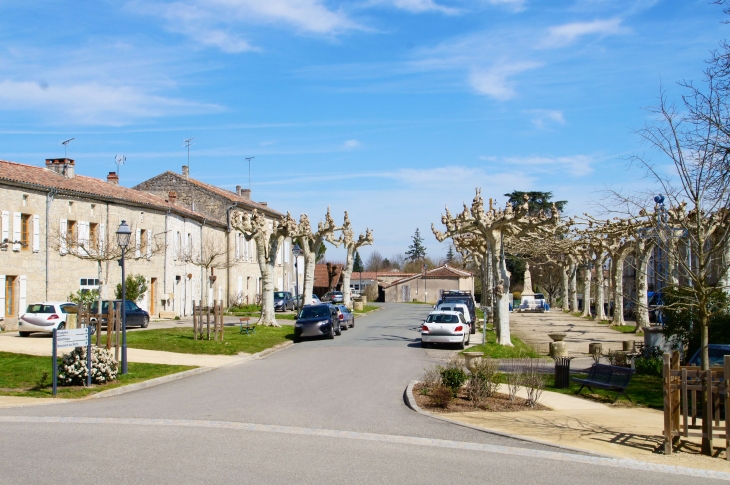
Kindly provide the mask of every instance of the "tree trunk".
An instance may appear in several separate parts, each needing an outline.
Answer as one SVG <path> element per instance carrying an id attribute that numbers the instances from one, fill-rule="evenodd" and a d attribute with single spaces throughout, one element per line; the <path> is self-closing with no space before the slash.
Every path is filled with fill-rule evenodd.
<path id="1" fill-rule="evenodd" d="M 569 294 L 569 268 L 566 264 L 561 265 L 562 287 L 562 312 L 570 312 L 569 301 L 570 301 Z"/>
<path id="2" fill-rule="evenodd" d="M 351 309 L 352 305 L 351 292 L 350 283 L 354 265 L 354 254 L 356 249 L 353 244 L 347 247 L 346 263 L 342 270 L 342 282 L 343 304 Z"/>
<path id="3" fill-rule="evenodd" d="M 591 317 L 590 307 L 591 289 L 591 282 L 592 276 L 591 272 L 590 263 L 588 263 L 584 269 L 583 288 L 583 310 L 581 316 L 586 317 Z"/>
<path id="4" fill-rule="evenodd" d="M 709 335 L 708 328 L 709 318 L 706 312 L 700 309 L 699 314 L 699 319 L 701 339 L 701 369 L 706 372 L 709 368 L 709 349 L 708 351 Z M 702 435 L 701 454 L 712 456 L 712 441 L 711 437 L 713 420 L 711 416 L 705 416 L 703 412 L 702 427 Z M 702 396 L 703 410 L 706 409 L 706 403 L 710 400 L 712 394 L 709 388 L 712 383 L 706 382 L 703 371 L 703 389 L 701 392 Z"/>
<path id="5" fill-rule="evenodd" d="M 490 255 L 486 254 L 481 256 L 479 262 L 479 275 L 481 283 L 481 289 L 482 287 L 480 302 L 481 308 L 486 311 L 491 302 L 490 294 L 491 290 L 491 275 L 489 271 L 489 266 L 488 262 Z"/>
<path id="6" fill-rule="evenodd" d="M 614 295 L 613 318 L 611 322 L 611 326 L 623 326 L 625 322 L 623 314 L 623 269 L 626 256 L 625 251 L 621 250 L 616 253 L 616 257 L 613 262 L 612 267 L 612 277 L 614 285 Z"/>
<path id="7" fill-rule="evenodd" d="M 603 266 L 606 258 L 601 255 L 596 259 L 596 293 L 595 299 L 596 313 L 596 321 L 603 321 L 607 319 L 604 308 L 605 299 Z"/>
<path id="8" fill-rule="evenodd" d="M 493 251 L 492 264 L 496 282 L 494 291 L 495 295 L 495 301 L 494 324 L 498 344 L 505 346 L 513 346 L 510 336 L 509 317 L 509 301 L 511 297 L 509 292 L 510 282 L 510 274 L 507 269 L 501 232 L 494 231 L 492 243 Z"/>
<path id="9" fill-rule="evenodd" d="M 575 261 L 571 259 L 569 268 L 570 276 L 569 286 L 570 306 L 570 312 L 579 312 L 577 289 L 577 265 Z"/>
<path id="10" fill-rule="evenodd" d="M 258 260 L 262 279 L 261 312 L 261 317 L 258 323 L 260 325 L 279 327 L 280 325 L 276 322 L 274 302 L 274 277 L 276 261 L 276 256 L 278 249 L 278 241 L 272 237 L 267 237 L 267 234 L 259 233 L 254 238 L 256 243 Z M 269 251 L 267 256 L 267 242 Z"/>
<path id="11" fill-rule="evenodd" d="M 313 287 L 316 264 L 316 252 L 307 250 L 303 250 L 302 252 L 304 256 L 304 272 L 301 295 L 302 295 L 302 306 L 311 304 L 313 292 Z M 308 246 L 305 241 L 302 247 Z"/>
<path id="12" fill-rule="evenodd" d="M 636 278 L 637 294 L 636 317 L 636 325 L 635 332 L 637 332 L 643 327 L 649 325 L 648 296 L 648 268 L 654 245 L 650 242 L 639 241 L 637 248 L 637 258 Z"/>

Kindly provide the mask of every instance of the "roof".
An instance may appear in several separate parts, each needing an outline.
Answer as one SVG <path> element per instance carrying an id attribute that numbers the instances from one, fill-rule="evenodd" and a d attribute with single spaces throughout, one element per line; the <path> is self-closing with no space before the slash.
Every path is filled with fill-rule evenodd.
<path id="1" fill-rule="evenodd" d="M 421 278 L 424 279 L 455 279 L 473 277 L 471 272 L 443 265 L 428 271 L 424 274 L 420 273 L 396 280 L 385 286 L 385 288 L 391 287 L 409 281 Z"/>
<path id="2" fill-rule="evenodd" d="M 329 288 L 329 282 L 327 269 L 326 264 L 316 264 L 315 269 L 314 282 L 313 287 L 325 288 Z M 333 288 L 337 286 L 341 277 L 342 265 L 337 263 L 336 268 L 336 274 L 334 277 L 332 286 Z"/>
<path id="3" fill-rule="evenodd" d="M 79 195 L 94 198 L 110 199 L 163 210 L 168 210 L 188 217 L 199 218 L 205 217 L 182 206 L 172 204 L 158 196 L 110 183 L 103 180 L 81 175 L 76 175 L 72 178 L 68 178 L 47 168 L 7 161 L 0 160 L 0 181 L 6 181 L 22 185 L 45 189 L 55 188 L 62 194 Z"/>
<path id="4" fill-rule="evenodd" d="M 167 171 L 140 184 L 135 187 L 139 187 L 150 181 L 155 179 L 161 176 L 170 175 L 180 179 L 223 197 L 231 202 L 235 202 L 238 206 L 253 209 L 273 215 L 283 215 L 283 214 L 267 206 L 244 197 L 240 196 L 234 192 L 194 179 L 172 171 Z"/>
<path id="5" fill-rule="evenodd" d="M 358 279 L 362 276 L 362 279 L 375 280 L 384 277 L 396 277 L 401 278 L 409 276 L 413 276 L 415 273 L 390 272 L 384 271 L 363 271 L 362 273 L 353 271 L 352 275 Z"/>

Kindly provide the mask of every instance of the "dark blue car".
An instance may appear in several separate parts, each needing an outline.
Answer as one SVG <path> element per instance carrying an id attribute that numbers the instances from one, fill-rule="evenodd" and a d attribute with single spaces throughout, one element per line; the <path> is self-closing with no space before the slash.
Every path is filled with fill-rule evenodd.
<path id="1" fill-rule="evenodd" d="M 127 327 L 138 326 L 141 328 L 147 328 L 149 324 L 149 313 L 146 311 L 138 307 L 135 302 L 129 300 L 125 300 L 126 304 L 125 310 Z M 102 314 L 101 327 L 107 327 L 107 320 L 106 316 L 109 312 L 110 303 L 116 309 L 121 310 L 121 300 L 102 300 Z M 98 302 L 93 302 L 91 309 L 91 314 L 98 314 Z"/>
<path id="2" fill-rule="evenodd" d="M 724 364 L 724 355 L 730 355 L 730 345 L 718 344 L 708 344 L 709 364 L 710 367 L 722 367 Z M 688 362 L 688 365 L 693 366 L 700 366 L 701 362 L 700 349 L 698 349 Z"/>
<path id="3" fill-rule="evenodd" d="M 294 341 L 299 343 L 303 338 L 312 337 L 318 337 L 323 336 L 330 339 L 334 339 L 335 335 L 340 335 L 341 331 L 338 310 L 335 306 L 328 303 L 305 306 L 299 314 L 294 327 L 295 332 Z"/>

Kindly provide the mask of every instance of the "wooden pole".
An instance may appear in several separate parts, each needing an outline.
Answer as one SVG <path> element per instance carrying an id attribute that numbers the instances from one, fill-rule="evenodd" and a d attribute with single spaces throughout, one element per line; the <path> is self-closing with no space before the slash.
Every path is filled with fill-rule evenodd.
<path id="1" fill-rule="evenodd" d="M 193 308 L 193 324 L 194 340 L 197 340 L 197 308 L 194 301 L 192 302 Z"/>
<path id="2" fill-rule="evenodd" d="M 712 386 L 712 370 L 709 369 L 704 372 L 705 376 L 703 384 L 703 394 L 706 389 L 708 398 L 705 404 L 705 412 L 703 412 L 703 428 L 708 431 L 703 433 L 703 437 L 707 437 L 710 454 L 713 448 L 713 409 Z"/>
<path id="3" fill-rule="evenodd" d="M 207 336 L 207 340 L 210 340 L 210 323 L 211 323 L 210 319 L 211 315 L 210 306 L 206 306 L 206 324 Z"/>
<path id="4" fill-rule="evenodd" d="M 672 408 L 671 397 L 671 370 L 670 363 L 671 357 L 669 353 L 663 353 L 663 377 L 664 411 L 664 431 L 665 441 L 664 446 L 665 455 L 672 455 L 672 434 L 671 427 L 672 419 L 671 412 Z"/>

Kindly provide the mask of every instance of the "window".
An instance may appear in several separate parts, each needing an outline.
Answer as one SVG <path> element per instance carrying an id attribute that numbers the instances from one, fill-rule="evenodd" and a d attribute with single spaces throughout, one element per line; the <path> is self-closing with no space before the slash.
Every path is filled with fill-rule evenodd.
<path id="1" fill-rule="evenodd" d="M 140 232 L 140 242 L 139 240 L 140 252 L 141 254 L 146 256 L 147 255 L 149 246 L 148 245 L 148 231 L 143 229 Z"/>
<path id="2" fill-rule="evenodd" d="M 140 212 L 140 223 L 143 223 L 144 221 L 144 212 Z"/>
<path id="3" fill-rule="evenodd" d="M 71 201 L 70 200 L 68 204 L 68 208 L 69 214 L 71 214 L 73 210 L 73 204 L 75 204 Z"/>
<path id="4" fill-rule="evenodd" d="M 21 238 L 20 238 L 22 250 L 29 250 L 31 247 L 31 228 L 32 226 L 31 215 L 27 214 L 21 214 Z"/>
<path id="5" fill-rule="evenodd" d="M 97 251 L 99 248 L 99 238 L 98 223 L 89 223 L 89 248 L 93 251 Z"/>
<path id="6" fill-rule="evenodd" d="M 16 295 L 15 288 L 16 276 L 6 276 L 5 281 L 5 316 L 10 317 L 14 316 L 15 302 Z"/>
<path id="7" fill-rule="evenodd" d="M 95 212 L 95 208 L 96 206 L 95 204 L 91 204 L 90 209 L 91 207 L 91 215 L 93 216 Z"/>
<path id="8" fill-rule="evenodd" d="M 28 197 L 29 196 L 24 194 L 22 197 L 22 204 L 24 207 L 27 206 Z"/>
<path id="9" fill-rule="evenodd" d="M 77 240 L 77 221 L 67 220 L 67 227 L 66 238 L 69 247 L 75 247 Z"/>

